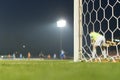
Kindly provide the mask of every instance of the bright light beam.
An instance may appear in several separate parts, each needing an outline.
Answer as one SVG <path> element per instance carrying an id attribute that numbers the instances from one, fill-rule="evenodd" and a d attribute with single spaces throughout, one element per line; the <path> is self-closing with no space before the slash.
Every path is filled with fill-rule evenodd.
<path id="1" fill-rule="evenodd" d="M 60 19 L 62 20 L 57 21 L 57 27 L 65 27 L 66 25 L 66 20 Z"/>

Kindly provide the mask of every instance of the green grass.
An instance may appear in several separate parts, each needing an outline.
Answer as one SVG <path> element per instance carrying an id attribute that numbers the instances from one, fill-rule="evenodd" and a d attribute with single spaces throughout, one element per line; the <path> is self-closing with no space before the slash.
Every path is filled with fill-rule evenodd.
<path id="1" fill-rule="evenodd" d="M 0 80 L 117 80 L 119 79 L 120 71 L 120 63 L 88 63 L 82 62 L 74 63 L 71 61 L 42 61 L 22 60 L 17 61 L 13 60 L 0 60 Z"/>

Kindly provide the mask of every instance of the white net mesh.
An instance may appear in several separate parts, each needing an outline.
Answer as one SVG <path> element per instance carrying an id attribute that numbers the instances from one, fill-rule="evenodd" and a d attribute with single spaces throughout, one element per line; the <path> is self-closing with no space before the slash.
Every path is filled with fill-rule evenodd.
<path id="1" fill-rule="evenodd" d="M 91 31 L 94 31 L 99 33 L 103 35 L 104 37 L 105 35 L 106 41 L 106 51 L 107 57 L 111 57 L 114 61 L 114 56 L 119 56 L 120 50 L 120 45 L 119 47 L 120 39 L 120 10 L 119 12 L 120 8 L 120 0 L 82 0 L 82 11 L 83 9 L 82 18 L 83 34 L 83 38 L 82 42 L 83 41 L 82 45 L 83 45 L 82 49 L 83 53 L 82 52 L 83 59 L 88 60 L 92 59 L 92 56 L 91 55 L 93 51 L 92 47 L 94 46 L 91 43 L 90 35 L 89 35 Z M 100 47 L 97 48 L 96 57 L 97 57 L 101 59 L 102 55 L 102 52 Z"/>

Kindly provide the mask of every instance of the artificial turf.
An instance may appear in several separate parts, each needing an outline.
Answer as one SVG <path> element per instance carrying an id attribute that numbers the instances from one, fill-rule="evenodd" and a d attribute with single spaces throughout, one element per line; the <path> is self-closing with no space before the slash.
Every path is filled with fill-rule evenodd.
<path id="1" fill-rule="evenodd" d="M 80 62 L 74 63 L 73 61 L 63 60 L 31 60 L 0 60 L 0 80 L 117 80 L 119 79 L 120 71 L 120 63 L 92 63 Z"/>

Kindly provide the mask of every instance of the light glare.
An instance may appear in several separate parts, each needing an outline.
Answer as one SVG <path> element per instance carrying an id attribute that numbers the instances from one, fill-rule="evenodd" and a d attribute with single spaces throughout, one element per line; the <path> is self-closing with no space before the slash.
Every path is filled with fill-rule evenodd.
<path id="1" fill-rule="evenodd" d="M 66 25 L 66 21 L 64 20 L 60 20 L 58 21 L 57 22 L 57 27 L 65 27 Z"/>

